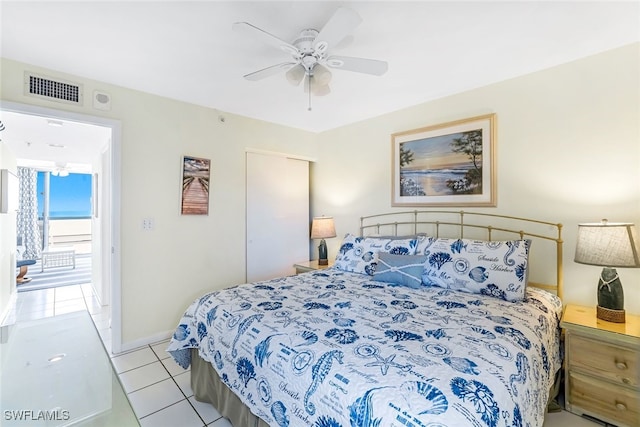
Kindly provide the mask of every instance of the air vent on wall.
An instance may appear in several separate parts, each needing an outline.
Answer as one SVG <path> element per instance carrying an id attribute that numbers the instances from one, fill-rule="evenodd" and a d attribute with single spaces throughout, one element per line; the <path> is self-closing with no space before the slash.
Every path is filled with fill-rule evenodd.
<path id="1" fill-rule="evenodd" d="M 40 97 L 48 99 L 78 105 L 82 105 L 83 101 L 83 89 L 82 85 L 73 82 L 65 81 L 59 79 L 55 80 L 49 77 L 43 76 L 28 72 L 25 72 L 25 95 Z"/>

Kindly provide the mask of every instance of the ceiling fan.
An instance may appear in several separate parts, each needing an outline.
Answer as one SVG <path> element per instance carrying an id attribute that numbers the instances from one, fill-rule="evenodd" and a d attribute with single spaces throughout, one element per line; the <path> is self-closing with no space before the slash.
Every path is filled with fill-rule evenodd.
<path id="1" fill-rule="evenodd" d="M 52 168 L 51 173 L 54 177 L 55 176 L 65 177 L 69 175 L 69 168 L 66 163 L 58 162 L 56 162 L 54 168 Z"/>
<path id="2" fill-rule="evenodd" d="M 353 10 L 346 8 L 339 8 L 320 31 L 313 29 L 304 29 L 292 43 L 287 42 L 247 22 L 235 22 L 232 30 L 247 34 L 290 55 L 290 60 L 244 75 L 245 79 L 255 81 L 286 71 L 285 75 L 287 80 L 293 85 L 297 86 L 304 80 L 305 91 L 309 94 L 309 110 L 311 110 L 311 95 L 322 96 L 330 93 L 329 84 L 333 75 L 328 68 L 339 69 L 379 76 L 384 74 L 388 68 L 387 62 L 378 60 L 346 56 L 328 55 L 330 50 L 344 40 L 362 22 L 362 18 Z"/>

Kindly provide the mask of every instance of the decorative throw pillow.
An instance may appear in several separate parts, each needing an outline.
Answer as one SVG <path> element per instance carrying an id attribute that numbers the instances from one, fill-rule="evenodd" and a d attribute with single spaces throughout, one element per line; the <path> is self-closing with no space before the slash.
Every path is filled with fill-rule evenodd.
<path id="1" fill-rule="evenodd" d="M 400 255 L 414 255 L 417 243 L 417 239 L 398 239 L 362 237 L 357 237 L 351 234 L 347 234 L 344 239 L 338 253 L 334 266 L 340 270 L 364 274 L 373 275 L 376 267 L 376 259 L 375 255 L 380 252 L 390 253 Z"/>
<path id="2" fill-rule="evenodd" d="M 435 286 L 472 293 L 488 295 L 508 301 L 520 301 L 524 299 L 525 292 L 528 279 L 528 257 L 531 240 L 497 241 L 484 241 L 461 239 L 431 238 L 431 242 L 422 246 L 422 254 L 427 256 L 422 277 L 423 284 L 427 286 Z"/>
<path id="3" fill-rule="evenodd" d="M 429 249 L 433 244 L 434 242 L 438 240 L 438 238 L 429 236 L 419 236 L 417 241 L 417 245 L 415 255 L 423 255 L 431 253 Z"/>
<path id="4" fill-rule="evenodd" d="M 422 275 L 427 256 L 421 255 L 398 255 L 381 252 L 378 254 L 377 265 L 373 276 L 373 280 L 378 281 L 387 282 L 416 289 L 422 288 Z"/>

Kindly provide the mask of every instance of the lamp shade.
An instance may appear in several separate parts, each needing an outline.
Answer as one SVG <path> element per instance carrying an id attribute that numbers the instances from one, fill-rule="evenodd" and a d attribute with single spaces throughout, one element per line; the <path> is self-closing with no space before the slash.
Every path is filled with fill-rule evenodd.
<path id="1" fill-rule="evenodd" d="M 640 267 L 640 244 L 635 226 L 630 223 L 610 223 L 604 220 L 600 223 L 591 223 L 579 224 L 574 262 L 585 264 L 609 267 Z"/>
<path id="2" fill-rule="evenodd" d="M 317 217 L 313 218 L 312 226 L 311 231 L 311 239 L 320 239 L 336 237 L 336 233 L 335 228 L 333 217 L 326 217 Z"/>

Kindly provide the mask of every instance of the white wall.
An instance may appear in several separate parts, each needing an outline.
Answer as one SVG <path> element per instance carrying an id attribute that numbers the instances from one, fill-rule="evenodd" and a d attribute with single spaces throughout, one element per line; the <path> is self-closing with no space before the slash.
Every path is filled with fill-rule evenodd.
<path id="1" fill-rule="evenodd" d="M 2 59 L 0 83 L 0 99 L 113 119 L 121 121 L 121 265 L 122 339 L 124 348 L 167 333 L 174 328 L 187 305 L 205 292 L 243 282 L 245 274 L 245 148 L 249 147 L 315 158 L 314 134 L 224 113 L 225 122 L 219 121 L 219 111 L 128 89 Z M 86 95 L 98 90 L 111 94 L 111 111 L 94 110 L 90 104 L 90 95 L 86 96 L 85 106 L 80 107 L 23 96 L 23 70 L 82 83 Z M 184 154 L 212 159 L 210 211 L 208 216 L 180 216 L 181 158 Z M 142 218 L 153 218 L 156 227 L 151 231 L 142 231 Z"/>
<path id="2" fill-rule="evenodd" d="M 15 298 L 16 288 L 16 216 L 16 212 L 4 213 L 0 213 L 0 325 L 11 308 L 10 305 L 11 298 Z M 7 169 L 16 175 L 17 167 L 15 156 L 10 152 L 5 144 L 0 139 L 0 169 Z"/>
<path id="3" fill-rule="evenodd" d="M 497 113 L 497 159 L 498 199 L 497 208 L 464 208 L 546 220 L 563 224 L 565 289 L 565 302 L 592 306 L 596 304 L 596 284 L 601 268 L 573 263 L 577 223 L 596 222 L 603 218 L 640 224 L 640 43 L 631 45 L 546 70 L 434 101 L 320 134 L 318 138 L 319 151 L 312 172 L 312 214 L 334 215 L 339 237 L 348 232 L 358 233 L 359 216 L 402 209 L 391 207 L 391 137 L 392 133 L 489 113 Z M 626 310 L 640 314 L 640 269 L 618 269 L 625 291 Z M 327 240 L 331 256 L 335 256 L 341 238 Z"/>

